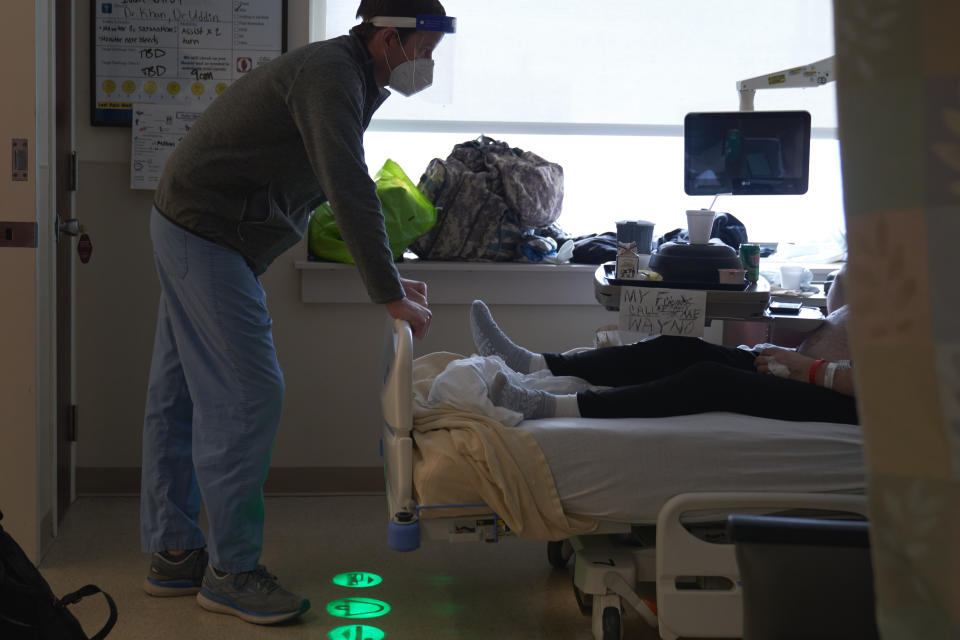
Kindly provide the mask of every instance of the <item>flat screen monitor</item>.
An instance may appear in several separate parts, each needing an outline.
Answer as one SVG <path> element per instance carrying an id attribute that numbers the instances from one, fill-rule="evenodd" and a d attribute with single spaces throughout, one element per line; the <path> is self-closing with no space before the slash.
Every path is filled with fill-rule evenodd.
<path id="1" fill-rule="evenodd" d="M 797 195 L 806 193 L 808 187 L 811 120 L 807 111 L 762 111 L 758 112 L 729 112 L 689 113 L 684 120 L 684 187 L 687 195 Z"/>

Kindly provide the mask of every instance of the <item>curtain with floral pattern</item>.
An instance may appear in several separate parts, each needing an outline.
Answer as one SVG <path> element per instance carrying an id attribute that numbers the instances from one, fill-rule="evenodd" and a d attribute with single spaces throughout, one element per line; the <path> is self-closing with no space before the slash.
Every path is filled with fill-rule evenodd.
<path id="1" fill-rule="evenodd" d="M 836 61 L 840 140 L 849 253 L 848 274 L 851 341 L 869 477 L 872 550 L 880 631 L 884 638 L 960 638 L 960 0 L 835 0 Z"/>

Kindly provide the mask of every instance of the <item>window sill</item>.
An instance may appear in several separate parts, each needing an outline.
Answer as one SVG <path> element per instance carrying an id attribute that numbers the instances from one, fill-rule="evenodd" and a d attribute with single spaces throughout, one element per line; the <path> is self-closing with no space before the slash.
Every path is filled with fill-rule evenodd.
<path id="1" fill-rule="evenodd" d="M 475 299 L 482 299 L 491 304 L 540 305 L 599 305 L 595 297 L 593 280 L 597 265 L 566 264 L 561 265 L 520 263 L 452 262 L 409 261 L 396 264 L 402 277 L 427 282 L 431 304 L 469 304 Z M 329 262 L 297 261 L 294 266 L 301 274 L 301 301 L 305 303 L 334 304 L 353 304 L 370 302 L 355 266 Z"/>
<path id="2" fill-rule="evenodd" d="M 760 267 L 761 271 L 770 271 L 779 272 L 781 266 L 790 265 L 799 265 L 811 270 L 813 274 L 813 282 L 823 282 L 829 274 L 840 269 L 844 263 L 842 262 L 830 263 L 791 261 L 777 261 L 771 257 L 762 259 Z"/>

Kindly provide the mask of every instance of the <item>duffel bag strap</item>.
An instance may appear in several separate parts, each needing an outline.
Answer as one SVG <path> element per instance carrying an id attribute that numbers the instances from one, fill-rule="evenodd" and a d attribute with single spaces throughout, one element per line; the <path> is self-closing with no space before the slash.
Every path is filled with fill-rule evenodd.
<path id="1" fill-rule="evenodd" d="M 110 595 L 103 591 L 97 586 L 90 584 L 64 596 L 58 600 L 56 604 L 63 607 L 74 604 L 86 597 L 97 593 L 101 593 L 107 601 L 110 611 L 109 617 L 103 628 L 93 636 L 89 640 L 103 640 L 115 625 L 118 618 L 118 612 L 114 601 Z"/>

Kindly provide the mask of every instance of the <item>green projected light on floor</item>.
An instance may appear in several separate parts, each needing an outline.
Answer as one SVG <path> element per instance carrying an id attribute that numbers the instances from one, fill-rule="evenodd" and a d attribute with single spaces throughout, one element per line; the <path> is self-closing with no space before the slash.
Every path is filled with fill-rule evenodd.
<path id="1" fill-rule="evenodd" d="M 327 604 L 327 612 L 331 615 L 337 617 L 351 619 L 366 619 L 379 617 L 387 614 L 391 609 L 390 605 L 383 601 L 367 598 L 346 598 L 333 601 Z"/>
<path id="2" fill-rule="evenodd" d="M 331 579 L 334 584 L 341 587 L 358 588 L 365 588 L 377 586 L 384 581 L 379 575 L 367 572 L 349 572 L 337 575 Z"/>
<path id="3" fill-rule="evenodd" d="M 382 640 L 386 637 L 384 632 L 378 628 L 364 625 L 351 625 L 339 627 L 329 632 L 327 637 L 331 640 Z"/>

